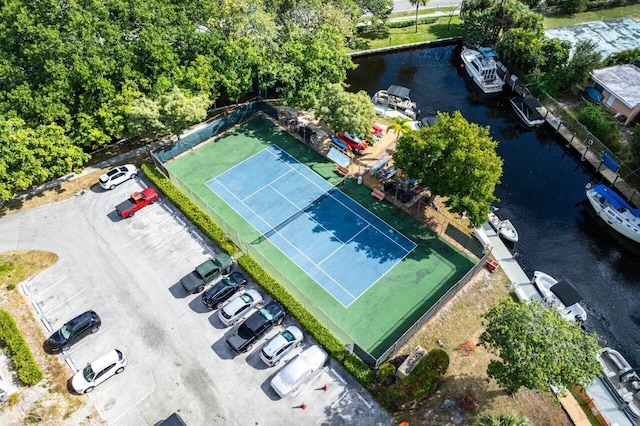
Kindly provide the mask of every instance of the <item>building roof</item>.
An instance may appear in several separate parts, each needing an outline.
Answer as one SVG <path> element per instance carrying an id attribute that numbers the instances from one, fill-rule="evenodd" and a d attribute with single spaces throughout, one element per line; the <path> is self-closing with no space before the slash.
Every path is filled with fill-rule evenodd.
<path id="1" fill-rule="evenodd" d="M 597 46 L 596 50 L 603 54 L 604 58 L 621 51 L 634 49 L 640 47 L 640 22 L 634 20 L 629 18 L 620 18 L 616 19 L 588 22 L 575 25 L 545 30 L 545 34 L 547 37 L 570 41 L 573 45 L 580 40 L 591 40 L 595 42 Z"/>
<path id="2" fill-rule="evenodd" d="M 619 65 L 596 70 L 591 73 L 591 78 L 612 94 L 629 108 L 634 109 L 640 102 L 640 68 L 634 65 Z"/>

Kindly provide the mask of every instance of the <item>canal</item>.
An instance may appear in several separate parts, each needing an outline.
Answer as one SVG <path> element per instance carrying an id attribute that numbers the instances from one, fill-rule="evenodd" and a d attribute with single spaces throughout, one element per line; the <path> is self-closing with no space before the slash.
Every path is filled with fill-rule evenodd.
<path id="1" fill-rule="evenodd" d="M 580 160 L 564 149 L 564 143 L 556 137 L 554 130 L 546 125 L 533 131 L 519 125 L 509 109 L 506 96 L 488 98 L 477 93 L 470 84 L 464 70 L 460 69 L 455 46 L 450 45 L 353 58 L 360 67 L 348 73 L 349 91 L 364 90 L 370 95 L 393 84 L 410 87 L 412 100 L 418 103 L 422 116 L 459 110 L 467 120 L 490 128 L 491 136 L 499 142 L 497 153 L 505 160 L 501 184 L 496 188 L 498 215 L 511 220 L 519 232 L 520 240 L 514 249 L 518 254 L 518 261 L 530 278 L 536 269 L 572 283 L 584 297 L 583 305 L 589 314 L 584 328 L 598 333 L 602 345 L 610 346 L 622 352 L 633 367 L 640 367 L 640 348 L 637 341 L 640 335 L 640 254 L 622 247 L 593 216 L 586 203 L 585 186 L 588 182 L 597 183 L 597 177 L 583 167 Z"/>

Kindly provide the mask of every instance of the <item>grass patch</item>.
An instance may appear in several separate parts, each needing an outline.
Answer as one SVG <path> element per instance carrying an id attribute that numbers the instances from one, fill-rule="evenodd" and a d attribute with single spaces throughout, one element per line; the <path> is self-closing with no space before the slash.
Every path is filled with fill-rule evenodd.
<path id="1" fill-rule="evenodd" d="M 356 35 L 354 39 L 355 48 L 350 50 L 352 52 L 405 45 L 419 42 L 432 41 L 444 38 L 455 37 L 459 37 L 461 33 L 460 28 L 461 21 L 459 17 L 455 16 L 453 17 L 440 17 L 434 24 L 428 24 L 418 25 L 418 31 L 415 30 L 415 26 L 411 26 L 406 28 L 399 28 L 389 29 L 382 31 L 372 31 Z M 451 24 L 448 23 L 451 18 Z"/>
<path id="2" fill-rule="evenodd" d="M 640 3 L 631 5 L 607 9 L 602 9 L 580 13 L 568 16 L 564 15 L 549 15 L 545 16 L 544 23 L 544 28 L 554 28 L 578 24 L 581 23 L 595 21 L 629 17 L 630 18 L 640 19 Z"/>
<path id="3" fill-rule="evenodd" d="M 3 287 L 16 286 L 21 282 L 35 275 L 57 262 L 58 256 L 54 253 L 39 251 L 17 251 L 13 252 L 0 253 L 0 283 Z"/>
<path id="4" fill-rule="evenodd" d="M 579 404 L 582 409 L 585 413 L 588 419 L 592 426 L 600 426 L 601 424 L 597 417 L 593 413 L 586 400 L 584 399 L 583 394 L 576 389 L 571 387 L 570 392 L 574 397 Z"/>
<path id="5" fill-rule="evenodd" d="M 460 7 L 438 7 L 440 8 L 419 9 L 418 14 L 418 18 L 425 15 L 429 15 L 435 12 L 443 12 L 458 11 Z M 415 9 L 409 11 L 398 12 L 392 13 L 388 17 L 392 19 L 395 18 L 404 18 L 402 17 L 413 18 L 415 21 Z M 366 15 L 361 19 L 365 20 L 369 19 Z"/>

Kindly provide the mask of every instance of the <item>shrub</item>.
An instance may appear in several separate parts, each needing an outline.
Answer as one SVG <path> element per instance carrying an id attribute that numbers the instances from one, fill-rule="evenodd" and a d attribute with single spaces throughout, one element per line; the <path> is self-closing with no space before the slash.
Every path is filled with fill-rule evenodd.
<path id="1" fill-rule="evenodd" d="M 381 389 L 381 403 L 390 411 L 394 412 L 400 410 L 403 404 L 413 401 L 418 401 L 431 395 L 436 391 L 442 382 L 442 378 L 449 366 L 449 358 L 446 352 L 441 349 L 433 349 L 422 359 L 411 373 L 406 377 L 396 382 L 387 388 Z"/>
<path id="2" fill-rule="evenodd" d="M 361 359 L 347 352 L 341 342 L 308 311 L 281 285 L 258 264 L 253 258 L 246 254 L 242 254 L 237 258 L 238 265 L 275 300 L 283 305 L 291 317 L 295 319 L 319 344 L 323 346 L 332 357 L 343 364 L 348 371 L 361 383 L 365 386 L 369 386 L 373 381 L 375 374 Z M 146 175 L 183 214 L 197 226 L 222 249 L 230 255 L 236 254 L 238 249 L 233 242 L 225 237 L 225 232 L 214 223 L 212 219 L 176 187 L 151 164 L 145 163 L 141 168 Z"/>
<path id="3" fill-rule="evenodd" d="M 581 110 L 578 115 L 579 121 L 583 124 L 602 142 L 613 151 L 616 151 L 619 147 L 621 136 L 617 123 L 610 114 L 597 105 L 589 105 Z"/>
<path id="4" fill-rule="evenodd" d="M 640 124 L 636 124 L 633 131 L 631 138 L 630 145 L 631 151 L 637 164 L 640 164 Z"/>
<path id="5" fill-rule="evenodd" d="M 392 375 L 396 373 L 396 368 L 393 364 L 389 363 L 385 363 L 381 365 L 379 369 L 379 373 L 381 377 L 385 378 Z"/>
<path id="6" fill-rule="evenodd" d="M 0 309 L 0 341 L 5 349 L 11 357 L 11 359 L 18 372 L 18 378 L 26 385 L 34 385 L 41 381 L 44 377 L 43 373 L 40 369 L 34 357 L 23 336 L 17 326 L 12 316 L 6 311 Z"/>

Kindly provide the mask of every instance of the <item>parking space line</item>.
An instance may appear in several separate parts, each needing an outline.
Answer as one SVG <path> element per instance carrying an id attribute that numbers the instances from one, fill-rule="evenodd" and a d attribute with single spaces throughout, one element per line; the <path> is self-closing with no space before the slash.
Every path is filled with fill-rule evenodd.
<path id="1" fill-rule="evenodd" d="M 47 291 L 58 284 L 65 280 L 70 276 L 67 275 L 65 276 L 47 287 L 42 289 L 43 292 L 45 292 Z"/>
<path id="2" fill-rule="evenodd" d="M 71 369 L 74 374 L 78 371 L 79 371 L 76 366 L 72 359 L 70 357 L 66 357 L 64 360 L 66 363 Z"/>
<path id="3" fill-rule="evenodd" d="M 97 405 L 98 404 L 94 404 L 94 408 L 95 408 L 98 414 L 102 421 L 106 422 L 107 421 L 105 417 L 103 415 L 101 411 Z"/>
<path id="4" fill-rule="evenodd" d="M 373 408 L 372 407 L 372 405 L 363 397 L 362 396 L 359 392 L 355 392 L 356 394 L 369 409 Z"/>
<path id="5" fill-rule="evenodd" d="M 78 296 L 84 292 L 84 289 L 83 289 L 76 293 L 72 296 L 68 298 L 63 302 L 54 307 L 47 310 L 44 314 L 47 314 L 58 308 L 71 300 Z"/>
<path id="6" fill-rule="evenodd" d="M 331 405 L 331 407 L 332 409 L 336 407 L 344 397 L 346 397 L 348 393 L 349 392 L 345 390 L 339 399 Z"/>
<path id="7" fill-rule="evenodd" d="M 41 321 L 49 333 L 52 332 L 53 329 L 49 322 L 45 317 L 41 317 Z"/>
<path id="8" fill-rule="evenodd" d="M 344 385 L 348 384 L 347 383 L 333 368 L 330 368 L 330 370 L 339 381 Z"/>
<path id="9" fill-rule="evenodd" d="M 38 302 L 34 300 L 31 300 L 32 305 L 36 311 L 36 312 L 39 317 L 43 315 L 42 309 L 41 308 Z"/>
<path id="10" fill-rule="evenodd" d="M 113 424 L 117 422 L 123 416 L 129 411 L 136 406 L 154 392 L 152 391 L 151 391 L 139 400 L 133 405 L 128 408 L 124 411 L 117 417 L 111 421 L 111 424 Z"/>

